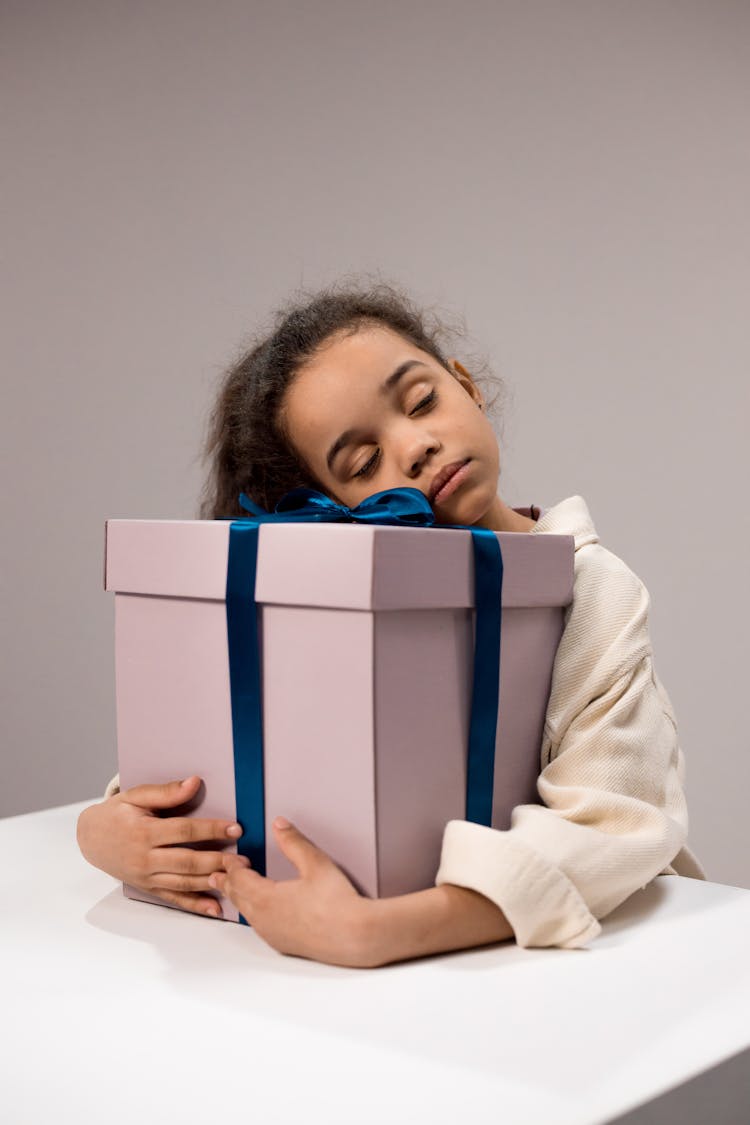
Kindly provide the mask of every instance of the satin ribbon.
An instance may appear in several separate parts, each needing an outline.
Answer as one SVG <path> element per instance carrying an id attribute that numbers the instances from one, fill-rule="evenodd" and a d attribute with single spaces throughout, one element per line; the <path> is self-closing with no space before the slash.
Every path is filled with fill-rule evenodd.
<path id="1" fill-rule="evenodd" d="M 280 499 L 271 513 L 240 493 L 240 504 L 250 515 L 231 521 L 226 590 L 226 605 L 234 753 L 237 817 L 244 829 L 236 847 L 260 874 L 266 874 L 264 787 L 260 661 L 255 591 L 259 526 L 263 523 L 296 522 L 355 522 L 369 524 L 470 530 L 473 539 L 476 617 L 472 699 L 467 766 L 466 820 L 491 826 L 500 665 L 501 602 L 503 571 L 502 553 L 495 532 L 461 525 L 436 524 L 433 509 L 421 490 L 401 487 L 372 494 L 353 509 L 336 503 L 322 493 L 306 488 L 295 488 Z"/>

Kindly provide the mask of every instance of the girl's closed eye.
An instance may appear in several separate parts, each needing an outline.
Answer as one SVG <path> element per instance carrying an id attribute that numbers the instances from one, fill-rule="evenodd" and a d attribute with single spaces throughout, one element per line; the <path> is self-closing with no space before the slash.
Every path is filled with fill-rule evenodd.
<path id="1" fill-rule="evenodd" d="M 434 389 L 424 398 L 417 405 L 410 413 L 412 415 L 414 414 L 425 406 L 432 403 L 437 400 L 437 393 Z"/>
<path id="2" fill-rule="evenodd" d="M 366 463 L 363 467 L 354 474 L 354 477 L 367 477 L 373 472 L 380 459 L 380 449 L 377 449 L 375 453 Z M 415 414 L 425 407 L 433 405 L 437 400 L 437 393 L 433 389 L 425 398 L 420 401 L 414 409 L 410 412 L 410 416 Z"/>
<path id="3" fill-rule="evenodd" d="M 361 469 L 357 471 L 354 475 L 355 478 L 360 477 L 366 477 L 370 475 L 378 461 L 380 456 L 379 448 L 375 453 Z"/>

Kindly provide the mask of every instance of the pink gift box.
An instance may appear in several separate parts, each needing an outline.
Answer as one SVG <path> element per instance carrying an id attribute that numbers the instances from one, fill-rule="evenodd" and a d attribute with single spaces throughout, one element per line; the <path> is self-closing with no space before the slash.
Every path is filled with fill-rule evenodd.
<path id="1" fill-rule="evenodd" d="M 281 813 L 333 857 L 362 893 L 375 898 L 432 887 L 439 862 L 443 831 L 448 819 L 465 819 L 466 772 L 473 666 L 473 544 L 469 530 L 326 523 L 279 523 L 260 526 L 256 589 L 262 684 L 266 859 L 268 877 L 285 880 L 298 874 L 275 845 L 271 822 Z M 116 520 L 106 523 L 105 588 L 115 592 L 117 738 L 121 789 L 198 774 L 206 784 L 196 804 L 179 814 L 236 819 L 234 762 L 225 596 L 230 521 Z M 539 800 L 535 786 L 554 659 L 573 592 L 573 536 L 496 532 L 503 557 L 501 653 L 492 827 L 507 829 L 514 806 Z M 128 896 L 165 906 L 162 900 L 125 885 Z M 239 920 L 234 904 L 217 894 L 227 920 Z M 204 845 L 234 853 L 236 843 Z"/>

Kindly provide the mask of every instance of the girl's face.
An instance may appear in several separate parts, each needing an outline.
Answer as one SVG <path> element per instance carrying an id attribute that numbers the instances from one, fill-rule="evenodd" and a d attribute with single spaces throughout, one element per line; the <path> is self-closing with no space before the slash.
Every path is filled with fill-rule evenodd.
<path id="1" fill-rule="evenodd" d="M 453 359 L 449 371 L 431 356 L 383 325 L 366 325 L 351 336 L 336 334 L 299 370 L 285 396 L 281 415 L 289 440 L 327 496 L 352 508 L 374 492 L 401 487 L 419 488 L 431 502 L 438 522 L 494 527 L 504 506 L 498 497 L 499 447 L 493 428 L 480 407 L 483 399 L 468 373 Z M 468 463 L 449 495 L 435 497 L 435 484 L 439 471 L 458 462 Z"/>

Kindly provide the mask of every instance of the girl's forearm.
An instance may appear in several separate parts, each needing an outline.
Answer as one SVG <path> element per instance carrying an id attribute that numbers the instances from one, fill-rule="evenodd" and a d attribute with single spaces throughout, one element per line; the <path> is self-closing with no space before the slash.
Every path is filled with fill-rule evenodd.
<path id="1" fill-rule="evenodd" d="M 493 902 L 477 892 L 451 884 L 443 884 L 425 890 L 395 897 L 373 900 L 367 927 L 368 962 L 373 967 L 420 956 L 479 946 L 506 940 L 515 935 L 503 913 Z"/>

